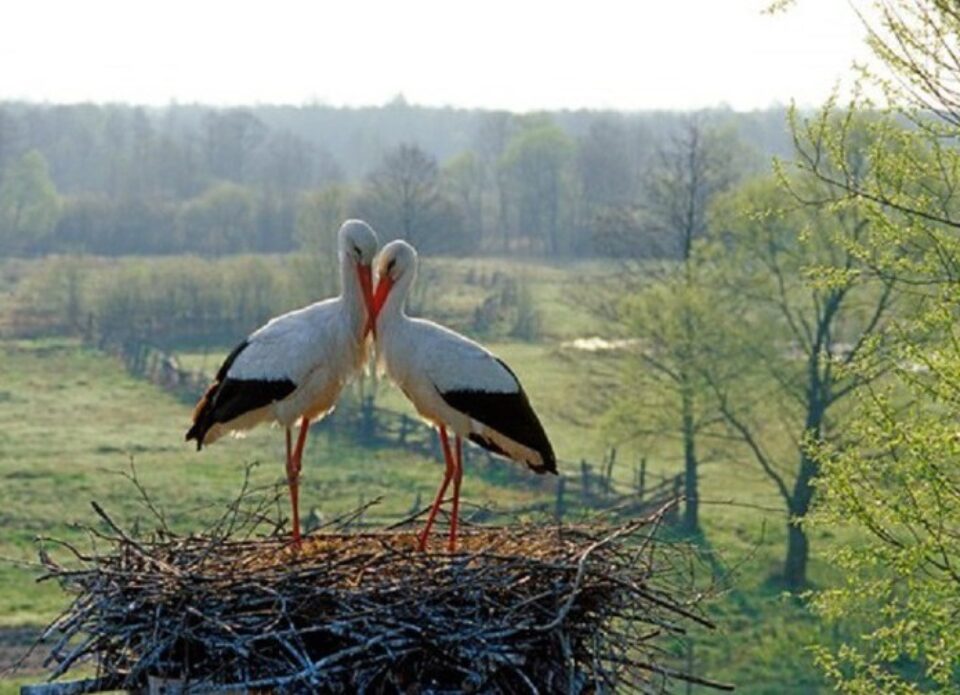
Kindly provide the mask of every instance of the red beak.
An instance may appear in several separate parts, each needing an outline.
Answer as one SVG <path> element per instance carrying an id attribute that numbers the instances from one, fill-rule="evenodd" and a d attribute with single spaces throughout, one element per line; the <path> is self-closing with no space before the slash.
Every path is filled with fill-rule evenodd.
<path id="1" fill-rule="evenodd" d="M 367 322 L 363 337 L 372 330 L 376 338 L 374 311 L 374 301 L 372 279 L 372 271 L 370 265 L 357 264 L 357 268 L 358 280 L 361 288 L 363 299 L 367 312 Z"/>
<path id="2" fill-rule="evenodd" d="M 388 275 L 381 278 L 378 283 L 376 291 L 372 299 L 372 309 L 369 315 L 369 321 L 365 333 L 372 330 L 376 336 L 375 330 L 376 322 L 380 312 L 394 283 L 394 282 Z"/>

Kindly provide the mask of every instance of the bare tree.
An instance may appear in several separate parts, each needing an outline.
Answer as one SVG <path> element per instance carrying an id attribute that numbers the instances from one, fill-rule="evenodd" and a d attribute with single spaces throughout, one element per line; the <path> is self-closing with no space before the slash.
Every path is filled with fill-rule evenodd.
<path id="1" fill-rule="evenodd" d="M 512 115 L 507 112 L 499 111 L 484 115 L 476 134 L 474 147 L 483 172 L 483 197 L 487 198 L 487 192 L 492 189 L 494 214 L 489 217 L 495 220 L 500 232 L 503 251 L 509 248 L 509 226 L 507 206 L 508 187 L 507 174 L 499 164 L 516 126 Z M 487 236 L 486 229 L 483 234 Z"/>
<path id="2" fill-rule="evenodd" d="M 207 163 L 213 173 L 219 177 L 238 182 L 244 181 L 249 177 L 252 154 L 266 139 L 267 129 L 263 122 L 247 109 L 231 109 L 222 112 L 212 111 L 206 116 L 205 145 Z"/>
<path id="3" fill-rule="evenodd" d="M 381 165 L 366 179 L 369 193 L 379 208 L 380 214 L 388 219 L 385 231 L 388 235 L 397 235 L 417 244 L 425 233 L 439 200 L 439 173 L 436 160 L 414 144 L 403 144 L 385 154 Z"/>

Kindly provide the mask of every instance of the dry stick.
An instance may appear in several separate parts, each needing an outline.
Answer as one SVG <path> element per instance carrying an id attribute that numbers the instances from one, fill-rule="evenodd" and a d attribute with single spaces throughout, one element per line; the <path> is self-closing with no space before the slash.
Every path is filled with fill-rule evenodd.
<path id="1" fill-rule="evenodd" d="M 144 676 L 175 666 L 194 679 L 189 689 L 257 684 L 276 687 L 296 681 L 345 688 L 387 682 L 399 664 L 409 664 L 416 679 L 442 655 L 447 673 L 491 685 L 507 683 L 513 688 L 567 689 L 562 683 L 644 682 L 635 672 L 663 653 L 653 641 L 660 633 L 655 626 L 674 629 L 667 614 L 698 622 L 676 597 L 659 590 L 650 554 L 659 549 L 648 532 L 638 546 L 627 540 L 659 524 L 663 513 L 616 528 L 476 528 L 465 535 L 465 548 L 459 555 L 411 553 L 406 532 L 324 533 L 296 557 L 282 549 L 282 540 L 273 536 L 258 540 L 233 541 L 221 534 L 239 517 L 240 501 L 232 505 L 215 535 L 180 538 L 164 532 L 159 540 L 133 541 L 100 511 L 115 535 L 101 537 L 115 548 L 113 555 L 93 557 L 85 574 L 60 568 L 51 560 L 47 572 L 81 593 L 62 626 L 97 638 L 80 655 L 98 654 L 106 673 L 123 673 L 132 687 Z M 178 666 L 170 663 L 172 645 L 183 644 L 192 659 Z M 516 663 L 525 654 L 537 654 L 523 673 L 518 675 Z M 643 659 L 617 664 L 629 648 Z M 142 608 L 131 614 L 131 601 Z M 356 513 L 339 518 L 350 523 Z"/>

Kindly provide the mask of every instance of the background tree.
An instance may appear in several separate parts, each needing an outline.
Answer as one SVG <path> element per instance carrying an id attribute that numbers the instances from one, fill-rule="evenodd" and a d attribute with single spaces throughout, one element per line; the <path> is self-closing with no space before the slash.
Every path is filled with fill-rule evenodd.
<path id="1" fill-rule="evenodd" d="M 222 183 L 186 204 L 182 209 L 178 219 L 179 233 L 186 246 L 196 251 L 212 254 L 235 253 L 248 250 L 248 241 L 251 237 L 255 222 L 255 200 L 253 194 L 245 187 L 231 183 Z"/>
<path id="2" fill-rule="evenodd" d="M 0 175 L 31 149 L 40 152 L 49 164 L 48 174 L 67 203 L 69 223 L 35 250 L 68 251 L 79 248 L 105 255 L 191 252 L 197 249 L 188 238 L 171 232 L 169 223 L 209 189 L 227 181 L 244 185 L 254 196 L 255 220 L 242 247 L 263 252 L 294 251 L 297 201 L 300 193 L 339 182 L 362 188 L 350 209 L 357 214 L 375 207 L 366 177 L 382 166 L 384 154 L 409 141 L 439 167 L 439 200 L 425 251 L 463 251 L 477 249 L 500 253 L 521 249 L 539 255 L 655 255 L 647 238 L 653 230 L 643 209 L 648 191 L 638 184 L 656 164 L 654 144 L 669 138 L 688 117 L 678 114 L 592 112 L 556 112 L 531 116 L 475 110 L 425 108 L 398 101 L 382 107 L 357 108 L 266 106 L 226 109 L 191 104 L 151 108 L 115 104 L 46 105 L 0 102 Z M 779 111 L 745 114 L 711 110 L 703 120 L 733 129 L 767 153 L 779 152 L 788 145 Z M 554 139 L 559 148 L 534 147 L 535 133 Z M 506 151 L 514 146 L 512 166 L 507 166 Z M 90 224 L 77 224 L 79 211 Z"/>
<path id="3" fill-rule="evenodd" d="M 401 145 L 385 154 L 381 165 L 368 176 L 362 193 L 353 203 L 351 208 L 356 216 L 369 220 L 384 239 L 403 237 L 425 252 L 446 252 L 471 248 L 472 240 L 464 236 L 461 213 L 445 195 L 441 187 L 440 171 L 436 161 L 417 145 Z"/>
<path id="4" fill-rule="evenodd" d="M 854 373 L 849 367 L 874 349 L 885 327 L 895 296 L 896 281 L 871 272 L 872 255 L 864 257 L 856 246 L 870 234 L 870 221 L 855 207 L 816 208 L 803 205 L 775 179 L 758 180 L 718 201 L 715 224 L 723 239 L 730 274 L 727 280 L 730 296 L 748 299 L 748 311 L 738 316 L 749 336 L 744 345 L 743 380 L 738 384 L 713 383 L 720 411 L 731 431 L 774 484 L 788 510 L 787 546 L 782 579 L 789 588 L 805 587 L 810 552 L 808 532 L 800 523 L 811 507 L 820 466 L 815 451 L 826 442 L 839 443 L 844 430 L 839 425 L 840 408 L 881 372 Z M 822 186 L 808 177 L 788 182 L 792 191 L 815 197 Z"/>
<path id="5" fill-rule="evenodd" d="M 715 445 L 723 435 L 713 384 L 731 384 L 741 366 L 740 343 L 731 338 L 738 315 L 730 306 L 717 303 L 713 260 L 702 249 L 690 258 L 688 272 L 669 272 L 652 281 L 634 293 L 616 309 L 617 319 L 629 335 L 637 338 L 636 358 L 625 365 L 623 395 L 608 415 L 608 425 L 617 437 L 664 445 L 667 451 L 675 451 L 682 465 L 684 484 L 684 527 L 688 532 L 700 533 L 700 471 L 702 464 L 720 450 Z"/>
<path id="6" fill-rule="evenodd" d="M 302 283 L 307 295 L 315 298 L 335 295 L 339 290 L 339 268 L 336 235 L 340 226 L 348 216 L 349 192 L 344 185 L 332 185 L 323 189 L 304 194 L 300 201 L 297 214 L 296 235 L 302 255 L 298 268 Z"/>
<path id="7" fill-rule="evenodd" d="M 472 152 L 466 152 L 459 155 L 443 167 L 443 184 L 450 198 L 459 209 L 463 218 L 464 228 L 462 233 L 473 241 L 471 247 L 479 247 L 484 233 L 485 225 L 485 203 L 484 199 L 486 175 L 480 159 Z"/>
<path id="8" fill-rule="evenodd" d="M 55 186 L 49 175 L 45 158 L 38 151 L 30 151 L 23 155 L 4 171 L 0 184 L 0 247 L 15 253 L 39 249 L 53 230 L 60 214 L 60 200 Z"/>
<path id="9" fill-rule="evenodd" d="M 729 153 L 736 149 L 736 143 L 718 132 L 705 129 L 698 120 L 693 120 L 660 152 L 658 168 L 649 175 L 647 183 L 649 207 L 645 221 L 656 229 L 664 250 L 679 261 L 644 270 L 656 280 L 623 307 L 618 318 L 628 324 L 631 334 L 640 341 L 640 363 L 630 366 L 635 385 L 631 391 L 642 397 L 631 396 L 621 406 L 647 413 L 635 427 L 649 438 L 664 438 L 680 444 L 684 472 L 684 524 L 689 531 L 699 531 L 699 470 L 698 438 L 718 420 L 714 399 L 702 375 L 711 365 L 717 380 L 729 355 L 721 353 L 723 309 L 711 305 L 708 272 L 702 259 L 695 257 L 695 242 L 704 238 L 708 231 L 707 210 L 712 198 L 733 185 L 740 173 Z"/>
<path id="10" fill-rule="evenodd" d="M 209 112 L 206 117 L 205 141 L 204 145 L 207 163 L 214 176 L 236 182 L 246 181 L 250 170 L 254 152 L 266 138 L 266 127 L 253 113 L 245 109 L 229 109 L 221 112 L 217 111 Z"/>
<path id="11" fill-rule="evenodd" d="M 564 216 L 570 214 L 570 177 L 569 170 L 574 151 L 573 142 L 546 116 L 529 116 L 512 138 L 501 159 L 500 166 L 507 177 L 510 187 L 509 205 L 512 212 L 512 224 L 516 237 L 523 236 L 550 255 L 570 251 L 570 240 L 563 235 Z"/>
<path id="12" fill-rule="evenodd" d="M 508 189 L 507 174 L 500 165 L 501 159 L 516 128 L 515 120 L 510 113 L 503 111 L 496 111 L 484 115 L 476 131 L 473 149 L 476 153 L 483 176 L 484 192 L 483 197 L 486 205 L 492 208 L 493 213 L 486 218 L 495 224 L 495 229 L 484 230 L 484 236 L 497 240 L 501 251 L 508 251 L 510 238 L 507 201 Z"/>
<path id="13" fill-rule="evenodd" d="M 415 144 L 403 144 L 385 154 L 381 165 L 367 177 L 366 192 L 359 205 L 364 214 L 377 222 L 376 227 L 383 229 L 386 234 L 404 238 L 416 245 L 420 244 L 424 235 L 428 233 L 439 198 L 439 171 L 437 161 Z"/>

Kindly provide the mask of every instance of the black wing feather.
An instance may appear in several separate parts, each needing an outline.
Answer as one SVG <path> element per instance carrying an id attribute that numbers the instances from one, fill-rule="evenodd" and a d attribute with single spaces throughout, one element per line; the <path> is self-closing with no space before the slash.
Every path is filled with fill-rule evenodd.
<path id="1" fill-rule="evenodd" d="M 557 473 L 555 454 L 543 427 L 517 377 L 505 363 L 498 359 L 499 363 L 512 375 L 517 383 L 517 391 L 508 393 L 473 390 L 456 390 L 439 393 L 450 406 L 509 438 L 539 453 L 543 461 L 541 466 L 528 465 L 537 473 Z M 507 455 L 496 443 L 476 434 L 470 434 L 469 440 L 499 455 Z"/>
<path id="2" fill-rule="evenodd" d="M 193 413 L 193 424 L 186 434 L 186 441 L 196 440 L 198 451 L 202 448 L 204 438 L 211 427 L 218 423 L 228 422 L 244 414 L 283 399 L 296 390 L 296 385 L 288 379 L 272 380 L 230 379 L 227 375 L 235 360 L 249 343 L 246 339 L 230 353 L 216 374 L 215 379 L 198 402 Z"/>

